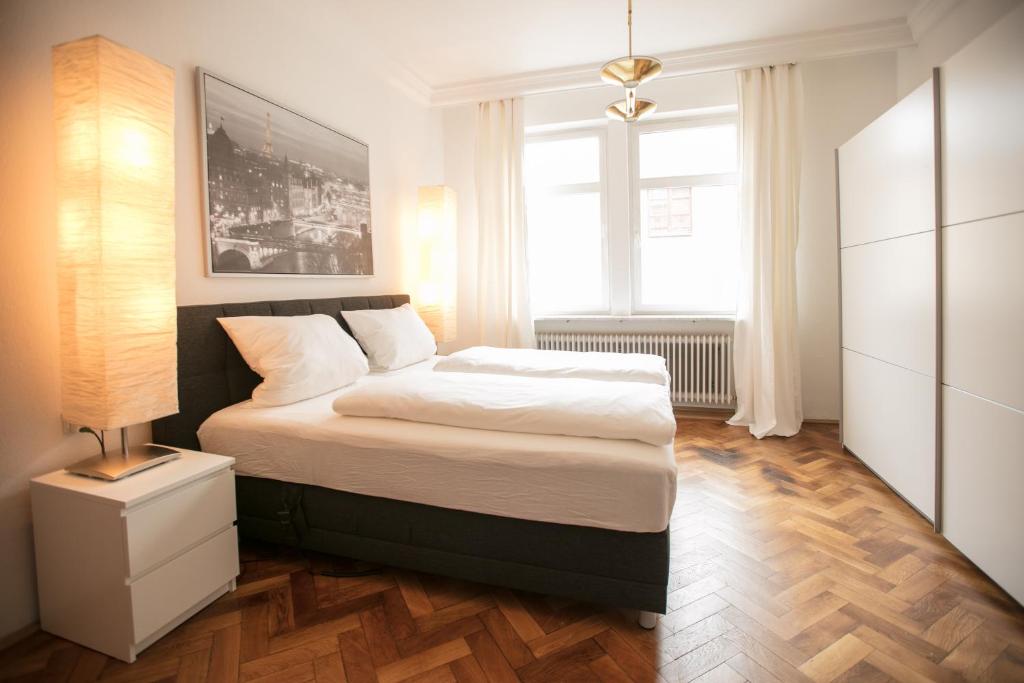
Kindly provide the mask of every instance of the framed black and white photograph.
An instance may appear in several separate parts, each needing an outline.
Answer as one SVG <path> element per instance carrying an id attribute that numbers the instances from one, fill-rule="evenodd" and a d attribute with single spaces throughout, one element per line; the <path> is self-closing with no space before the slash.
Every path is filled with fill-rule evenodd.
<path id="1" fill-rule="evenodd" d="M 373 274 L 368 145 L 201 69 L 197 69 L 203 158 L 208 275 L 217 276 L 369 276 Z"/>

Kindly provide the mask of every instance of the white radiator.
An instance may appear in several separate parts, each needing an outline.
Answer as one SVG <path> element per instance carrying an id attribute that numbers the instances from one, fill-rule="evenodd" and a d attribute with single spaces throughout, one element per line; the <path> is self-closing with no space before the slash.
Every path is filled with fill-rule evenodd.
<path id="1" fill-rule="evenodd" d="M 653 334 L 583 333 L 553 333 L 541 332 L 536 335 L 538 348 L 543 349 L 656 354 L 665 358 L 671 378 L 671 396 L 673 404 L 681 406 L 706 407 L 728 407 L 734 405 L 732 354 L 732 336 L 728 334 Z"/>

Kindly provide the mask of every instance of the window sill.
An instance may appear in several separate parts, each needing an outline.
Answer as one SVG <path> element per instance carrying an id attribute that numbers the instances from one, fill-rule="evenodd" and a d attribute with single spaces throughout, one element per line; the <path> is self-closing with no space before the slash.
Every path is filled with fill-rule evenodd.
<path id="1" fill-rule="evenodd" d="M 592 321 L 613 322 L 627 324 L 635 322 L 690 321 L 735 321 L 735 314 L 639 314 L 616 316 L 618 315 L 592 314 L 566 314 L 564 315 L 544 315 L 535 317 L 533 322 L 559 322 Z"/>
<path id="2" fill-rule="evenodd" d="M 548 315 L 534 318 L 534 326 L 537 333 L 578 332 L 594 332 L 613 333 L 617 332 L 644 333 L 677 332 L 682 330 L 696 332 L 731 332 L 735 322 L 735 315 L 729 314 L 722 315 L 708 314 L 673 315 L 640 314 L 624 316 L 604 315 Z"/>

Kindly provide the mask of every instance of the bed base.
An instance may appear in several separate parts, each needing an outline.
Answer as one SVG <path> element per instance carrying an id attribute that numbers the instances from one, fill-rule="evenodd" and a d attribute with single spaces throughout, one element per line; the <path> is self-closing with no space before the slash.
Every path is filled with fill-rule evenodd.
<path id="1" fill-rule="evenodd" d="M 238 532 L 243 537 L 470 581 L 601 604 L 641 610 L 641 625 L 652 629 L 655 613 L 665 613 L 669 555 L 669 530 L 658 533 L 634 533 L 514 519 L 405 502 L 268 479 L 237 476 Z"/>

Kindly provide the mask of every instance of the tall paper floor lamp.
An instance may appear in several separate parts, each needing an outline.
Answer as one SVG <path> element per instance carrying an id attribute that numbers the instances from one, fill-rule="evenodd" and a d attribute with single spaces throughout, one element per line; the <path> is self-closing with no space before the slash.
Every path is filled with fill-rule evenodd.
<path id="1" fill-rule="evenodd" d="M 121 454 L 107 453 L 101 437 L 101 454 L 67 468 L 70 472 L 114 480 L 178 457 L 177 451 L 157 446 L 128 447 L 126 427 L 178 412 L 174 238 L 174 70 L 98 35 L 53 47 L 54 110 L 56 139 L 59 300 L 61 340 L 62 411 L 65 421 L 99 431 L 121 429 Z"/>
<path id="2" fill-rule="evenodd" d="M 457 203 L 455 190 L 446 186 L 423 186 L 418 189 L 418 278 L 413 292 L 415 308 L 438 342 L 448 342 L 455 339 L 457 333 L 456 298 L 458 266 L 456 240 L 457 220 Z"/>

